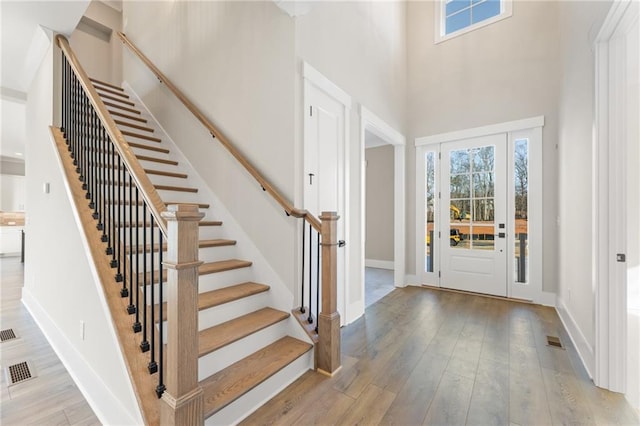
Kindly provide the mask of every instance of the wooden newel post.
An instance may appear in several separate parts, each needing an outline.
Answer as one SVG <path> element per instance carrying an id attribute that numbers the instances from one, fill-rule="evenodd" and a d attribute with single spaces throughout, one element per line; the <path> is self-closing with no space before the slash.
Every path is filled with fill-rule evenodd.
<path id="1" fill-rule="evenodd" d="M 322 258 L 321 289 L 322 293 L 321 310 L 318 320 L 318 335 L 317 368 L 320 373 L 331 375 L 341 368 L 341 353 L 340 344 L 341 340 L 340 329 L 340 316 L 337 310 L 337 253 L 338 243 L 336 233 L 338 216 L 336 212 L 322 212 L 320 217 L 321 223 Z"/>
<path id="2" fill-rule="evenodd" d="M 167 332 L 168 338 L 166 350 L 165 376 L 166 389 L 162 397 L 160 416 L 162 425 L 202 425 L 204 421 L 203 416 L 203 392 L 198 383 L 198 268 L 201 263 L 198 259 L 198 223 L 205 215 L 199 212 L 197 205 L 170 205 L 162 215 L 167 222 L 168 235 L 167 240 L 168 251 L 163 265 L 167 268 Z"/>

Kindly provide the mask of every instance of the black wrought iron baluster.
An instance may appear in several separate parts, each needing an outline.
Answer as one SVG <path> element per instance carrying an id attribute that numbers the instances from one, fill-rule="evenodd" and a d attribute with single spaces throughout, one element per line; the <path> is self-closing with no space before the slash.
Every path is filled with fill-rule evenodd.
<path id="1" fill-rule="evenodd" d="M 158 307 L 159 311 L 158 316 L 158 337 L 159 341 L 158 346 L 158 353 L 159 373 L 158 384 L 156 391 L 158 398 L 161 397 L 166 388 L 163 381 L 164 377 L 164 364 L 163 360 L 164 346 L 163 325 L 164 321 L 163 310 L 163 252 L 162 248 L 163 242 L 163 235 L 161 229 L 158 227 L 158 236 L 160 249 L 159 250 L 159 259 L 158 263 L 159 268 Z"/>
<path id="2" fill-rule="evenodd" d="M 302 268 L 301 277 L 301 301 L 300 312 L 304 314 L 305 313 L 304 304 L 304 293 L 305 263 L 305 242 L 306 226 L 304 219 L 302 221 L 302 265 L 301 270 Z"/>
<path id="3" fill-rule="evenodd" d="M 121 294 L 123 298 L 129 296 L 129 292 L 127 287 L 128 283 L 127 274 L 127 258 L 131 249 L 127 244 L 127 234 L 125 226 L 126 219 L 127 205 L 128 202 L 126 196 L 126 169 L 122 161 L 119 157 L 118 177 L 118 190 L 122 195 L 122 202 L 120 210 L 120 218 L 118 222 L 118 233 L 121 240 L 121 244 L 119 244 L 120 257 L 120 261 L 122 264 L 122 280 L 124 292 L 126 294 Z"/>
<path id="4" fill-rule="evenodd" d="M 113 245 L 115 241 L 115 209 L 117 200 L 116 199 L 113 183 L 114 177 L 114 168 L 113 145 L 112 141 L 110 139 L 107 144 L 107 151 L 106 155 L 107 163 L 107 168 L 104 182 L 106 190 L 109 194 L 109 211 L 108 216 L 109 220 L 108 235 L 108 243 L 106 251 L 107 255 L 112 255 L 111 263 L 111 267 L 115 267 L 116 265 L 115 251 Z"/>
<path id="5" fill-rule="evenodd" d="M 155 256 L 151 255 L 150 258 L 150 269 L 151 273 L 150 290 L 150 298 L 149 302 L 150 308 L 150 322 L 149 326 L 150 336 L 150 361 L 148 367 L 149 372 L 152 374 L 157 372 L 158 366 L 155 359 L 156 344 L 155 339 L 156 332 L 155 325 L 155 307 L 156 303 L 155 294 Z M 152 248 L 154 244 L 155 222 L 153 217 L 150 213 L 150 244 Z"/>
<path id="6" fill-rule="evenodd" d="M 100 131 L 101 137 L 99 147 L 98 160 L 100 167 L 98 177 L 98 183 L 100 195 L 100 204 L 98 229 L 102 231 L 101 242 L 107 242 L 107 234 L 106 230 L 108 218 L 107 208 L 108 210 L 108 202 L 105 187 L 105 174 L 107 169 L 106 156 L 105 152 L 107 148 L 107 143 L 109 142 L 104 127 L 100 123 Z"/>
<path id="7" fill-rule="evenodd" d="M 320 247 L 321 249 L 320 233 L 317 232 L 316 235 L 317 241 L 316 264 L 316 325 L 315 330 L 317 334 L 318 331 L 319 312 L 320 298 Z"/>
<path id="8" fill-rule="evenodd" d="M 66 133 L 65 129 L 66 127 L 68 114 L 67 107 L 68 102 L 67 83 L 67 62 L 64 53 L 62 53 L 62 103 L 61 107 L 62 111 L 62 118 L 61 125 L 60 129 L 62 133 L 64 138 L 66 139 Z"/>
<path id="9" fill-rule="evenodd" d="M 123 279 L 121 268 L 122 258 L 123 260 L 122 251 L 123 249 L 121 235 L 121 231 L 120 227 L 122 222 L 122 209 L 125 205 L 125 201 L 122 196 L 121 185 L 121 177 L 120 170 L 122 166 L 122 163 L 119 156 L 114 154 L 115 168 L 114 172 L 116 180 L 115 182 L 111 182 L 111 184 L 115 189 L 117 196 L 116 216 L 114 224 L 114 247 L 117 271 L 116 278 L 116 282 L 122 282 L 121 295 L 123 298 L 128 296 L 128 292 L 126 286 L 126 284 Z"/>
<path id="10" fill-rule="evenodd" d="M 134 291 L 133 284 L 133 263 L 132 259 L 137 255 L 139 248 L 138 246 L 133 244 L 133 226 L 134 228 L 133 219 L 133 187 L 131 174 L 128 172 L 129 205 L 127 222 L 122 224 L 124 226 L 128 225 L 129 241 L 128 259 L 129 269 L 129 275 L 128 279 L 129 285 L 129 305 L 127 308 L 128 314 L 134 314 L 136 311 L 136 307 L 133 302 Z M 122 228 L 125 233 L 127 228 Z"/>
<path id="11" fill-rule="evenodd" d="M 312 227 L 310 223 L 309 226 L 309 272 L 308 276 L 309 294 L 309 302 L 308 309 L 309 307 L 309 312 L 307 320 L 310 325 L 313 321 L 312 314 L 312 255 Z"/>
<path id="12" fill-rule="evenodd" d="M 78 169 L 77 169 L 80 174 L 79 179 L 82 183 L 82 190 L 86 191 L 87 187 L 86 180 L 86 163 L 85 159 L 86 153 L 86 136 L 87 132 L 86 117 L 86 98 L 83 91 L 81 86 L 79 86 L 79 93 L 81 101 L 81 105 L 80 124 L 81 125 L 80 132 L 78 151 Z"/>
<path id="13" fill-rule="evenodd" d="M 143 247 L 143 257 L 142 255 L 143 269 L 142 273 L 143 281 L 143 334 L 142 341 L 140 344 L 141 351 L 145 352 L 149 351 L 148 333 L 149 325 L 147 319 L 147 313 L 149 301 L 147 297 L 148 291 L 149 281 L 147 277 L 147 225 L 147 214 L 146 203 L 143 202 L 142 208 L 143 228 L 143 239 L 142 243 Z M 153 272 L 153 265 L 151 270 Z M 150 285 L 153 285 L 152 281 Z"/>
<path id="14" fill-rule="evenodd" d="M 95 151 L 94 146 L 96 141 L 95 128 L 95 123 L 93 106 L 89 104 L 87 120 L 88 124 L 87 149 L 87 192 L 85 196 L 89 201 L 89 209 L 95 209 L 94 198 L 94 172 L 95 168 L 94 155 Z"/>
<path id="15" fill-rule="evenodd" d="M 135 257 L 135 295 L 135 321 L 133 325 L 133 331 L 137 333 L 141 331 L 142 326 L 141 325 L 139 316 L 140 306 L 140 302 L 139 298 L 140 292 L 139 280 L 140 274 L 140 263 L 139 258 L 141 249 L 139 245 L 140 224 L 139 219 L 139 212 L 140 208 L 138 204 L 139 202 L 139 191 L 137 185 L 135 188 L 135 224 L 136 228 L 135 239 L 136 252 Z M 143 232 L 146 232 L 143 227 Z"/>

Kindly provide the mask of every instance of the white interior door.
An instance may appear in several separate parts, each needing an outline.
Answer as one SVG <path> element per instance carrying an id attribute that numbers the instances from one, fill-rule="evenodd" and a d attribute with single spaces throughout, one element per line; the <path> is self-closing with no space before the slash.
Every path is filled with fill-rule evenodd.
<path id="1" fill-rule="evenodd" d="M 344 105 L 307 81 L 305 90 L 306 118 L 305 122 L 304 155 L 304 208 L 319 217 L 323 211 L 336 211 L 340 217 L 337 228 L 337 236 L 340 241 L 345 239 L 344 194 L 345 170 L 344 148 L 345 130 L 345 109 Z M 345 249 L 339 247 L 337 262 L 337 303 L 342 323 L 345 318 Z"/>
<path id="2" fill-rule="evenodd" d="M 441 256 L 440 263 L 441 268 L 440 285 L 442 287 L 503 296 L 507 295 L 507 178 L 507 135 L 505 133 L 441 144 L 441 167 L 439 243 Z"/>

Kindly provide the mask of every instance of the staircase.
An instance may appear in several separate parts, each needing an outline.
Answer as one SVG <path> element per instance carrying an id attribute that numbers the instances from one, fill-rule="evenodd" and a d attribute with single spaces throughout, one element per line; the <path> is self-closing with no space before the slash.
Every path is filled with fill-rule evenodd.
<path id="1" fill-rule="evenodd" d="M 284 212 L 302 225 L 302 263 L 299 302 L 295 301 L 290 287 L 281 282 L 251 240 L 192 168 L 150 113 L 140 108 L 132 91 L 88 77 L 63 35 L 55 38 L 62 52 L 62 126 L 50 128 L 78 215 L 112 319 L 112 323 L 144 421 L 148 424 L 196 425 L 237 423 L 310 368 L 331 375 L 340 368 L 340 318 L 336 306 L 337 213 L 324 211 L 319 219 L 306 210 L 295 208 L 235 147 L 121 32 L 121 39 L 224 147 Z"/>
<path id="2" fill-rule="evenodd" d="M 255 282 L 251 261 L 237 258 L 238 249 L 236 240 L 227 238 L 223 222 L 210 215 L 211 207 L 200 188 L 192 187 L 189 172 L 174 153 L 175 148 L 156 134 L 157 124 L 153 122 L 149 114 L 137 106 L 132 96 L 122 88 L 91 78 L 92 83 L 165 205 L 196 204 L 205 217 L 199 224 L 198 258 L 204 262 L 199 267 L 198 321 L 199 325 L 198 348 L 198 377 L 203 393 L 205 419 L 212 424 L 224 424 L 237 421 L 246 415 L 275 390 L 281 389 L 312 366 L 312 344 L 291 336 L 291 327 L 300 327 L 292 319 L 290 313 L 269 307 L 269 283 Z M 117 223 L 121 232 L 142 235 L 150 225 L 130 220 Z M 160 244 L 146 245 L 147 256 L 157 256 L 160 250 L 166 253 L 167 243 Z M 127 245 L 125 253 L 142 252 L 143 246 Z M 126 182 L 109 182 L 110 185 L 130 185 Z M 164 301 L 163 318 L 165 322 L 167 310 Z M 252 395 L 246 396 L 259 387 Z M 156 270 L 155 277 L 161 275 Z"/>

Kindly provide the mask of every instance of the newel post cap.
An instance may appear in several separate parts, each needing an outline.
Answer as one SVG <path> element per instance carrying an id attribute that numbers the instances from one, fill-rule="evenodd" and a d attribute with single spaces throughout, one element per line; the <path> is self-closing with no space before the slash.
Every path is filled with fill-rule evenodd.
<path id="1" fill-rule="evenodd" d="M 329 220 L 332 221 L 336 221 L 341 217 L 336 213 L 338 212 L 328 211 L 323 211 L 320 216 L 320 220 L 325 221 Z"/>
<path id="2" fill-rule="evenodd" d="M 197 204 L 173 204 L 167 206 L 167 210 L 161 213 L 161 216 L 168 221 L 199 221 L 205 216 L 204 213 L 200 212 Z"/>

